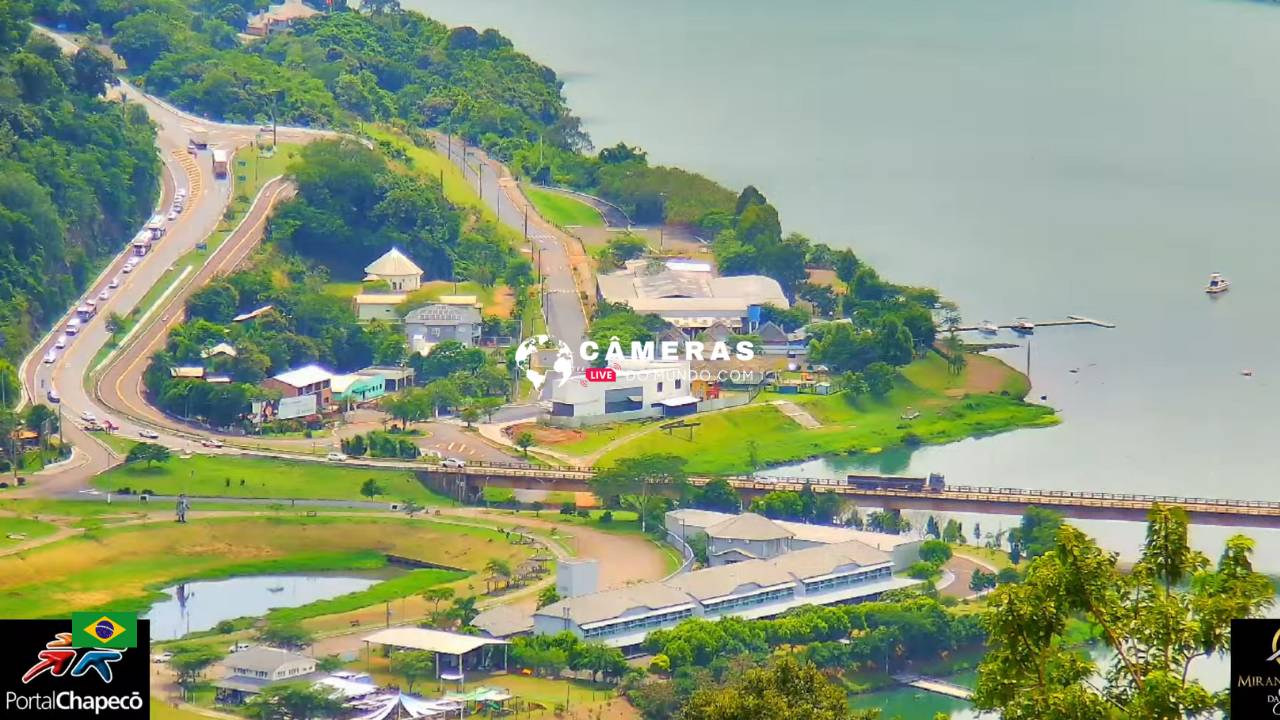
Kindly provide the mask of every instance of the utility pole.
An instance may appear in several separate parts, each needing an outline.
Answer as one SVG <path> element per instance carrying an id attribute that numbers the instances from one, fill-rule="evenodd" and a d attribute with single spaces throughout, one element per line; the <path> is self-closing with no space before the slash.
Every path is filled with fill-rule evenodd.
<path id="1" fill-rule="evenodd" d="M 483 201 L 483 173 L 484 165 L 482 161 L 477 165 L 478 191 L 480 200 Z M 464 165 L 465 163 L 465 157 L 464 159 Z"/>
<path id="2" fill-rule="evenodd" d="M 529 243 L 528 224 L 528 209 L 527 204 L 524 208 L 523 219 L 523 228 L 524 240 Z"/>

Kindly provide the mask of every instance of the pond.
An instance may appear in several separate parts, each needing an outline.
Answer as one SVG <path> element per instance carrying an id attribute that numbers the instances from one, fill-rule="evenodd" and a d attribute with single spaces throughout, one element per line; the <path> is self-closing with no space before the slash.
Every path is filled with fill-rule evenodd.
<path id="1" fill-rule="evenodd" d="M 995 718 L 994 714 L 980 715 L 969 702 L 919 690 L 915 688 L 899 686 L 878 691 L 850 696 L 850 705 L 857 709 L 881 709 L 881 720 L 933 720 L 937 714 L 942 713 L 951 720 L 973 720 L 980 717 Z M 976 675 L 972 670 L 939 679 L 970 687 L 975 683 Z"/>
<path id="2" fill-rule="evenodd" d="M 260 616 L 275 608 L 296 607 L 366 589 L 386 578 L 375 575 L 349 575 L 259 575 L 183 583 L 161 589 L 169 597 L 154 604 L 143 617 L 151 620 L 151 640 L 172 640 L 193 632 L 211 629 L 222 621 L 248 616 Z"/>

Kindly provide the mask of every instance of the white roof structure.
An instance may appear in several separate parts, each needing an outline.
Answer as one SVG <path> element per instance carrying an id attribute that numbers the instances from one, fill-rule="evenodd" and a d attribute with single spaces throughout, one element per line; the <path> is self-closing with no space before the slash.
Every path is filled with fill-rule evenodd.
<path id="1" fill-rule="evenodd" d="M 366 273 L 376 278 L 389 277 L 398 277 L 416 275 L 420 276 L 423 271 L 397 248 L 394 247 L 364 268 Z"/>
<path id="2" fill-rule="evenodd" d="M 201 352 L 201 357 L 206 358 L 218 355 L 224 355 L 235 358 L 238 354 L 236 348 L 228 343 L 223 342 Z"/>
<path id="3" fill-rule="evenodd" d="M 291 663 L 309 664 L 314 666 L 315 660 L 309 657 L 290 652 L 285 650 L 266 646 L 256 646 L 230 654 L 220 663 L 225 667 L 231 669 L 257 671 L 271 673 L 283 665 Z"/>
<path id="4" fill-rule="evenodd" d="M 562 600 L 537 610 L 535 615 L 553 618 L 568 618 L 584 629 L 621 617 L 637 618 L 653 614 L 670 613 L 686 607 L 692 609 L 699 603 L 713 601 L 746 587 L 761 590 L 820 578 L 846 566 L 865 567 L 890 564 L 892 558 L 886 553 L 855 541 L 834 545 L 814 547 L 784 554 L 769 560 L 757 559 L 690 572 L 665 581 L 649 582 Z"/>
<path id="5" fill-rule="evenodd" d="M 790 304 L 779 283 L 771 277 L 760 275 L 716 277 L 696 263 L 669 262 L 657 273 L 648 272 L 648 265 L 629 263 L 625 271 L 597 276 L 598 293 L 605 302 L 626 304 L 638 313 L 656 315 L 680 328 L 705 328 L 720 323 L 733 328 L 740 327 L 751 307 L 768 304 L 787 309 Z"/>
<path id="6" fill-rule="evenodd" d="M 502 638 L 533 631 L 533 619 L 530 611 L 511 605 L 499 605 L 481 612 L 472 620 L 471 625 L 496 638 Z"/>
<path id="7" fill-rule="evenodd" d="M 404 302 L 407 298 L 407 294 L 399 293 L 361 293 L 354 296 L 353 300 L 356 305 L 398 305 Z"/>
<path id="8" fill-rule="evenodd" d="M 749 512 L 738 515 L 734 515 L 707 528 L 706 532 L 709 537 L 754 541 L 774 540 L 791 538 L 795 534 L 773 521 L 758 514 Z"/>
<path id="9" fill-rule="evenodd" d="M 276 375 L 272 378 L 295 388 L 301 388 L 327 380 L 331 380 L 333 376 L 332 372 L 317 365 L 311 364 Z"/>
<path id="10" fill-rule="evenodd" d="M 467 635 L 423 628 L 407 627 L 385 629 L 364 637 L 364 642 L 434 652 L 451 655 L 461 655 L 486 646 L 510 644 L 504 640 Z"/>
<path id="11" fill-rule="evenodd" d="M 896 535 L 852 528 L 761 518 L 787 533 L 795 540 L 824 544 L 834 544 L 856 541 L 885 552 L 891 552 L 898 546 L 919 542 L 920 537 L 907 534 Z M 729 537 L 718 533 L 720 528 L 730 520 L 741 515 L 689 508 L 684 508 L 668 512 L 670 517 L 687 526 L 689 532 L 703 531 L 718 537 Z"/>

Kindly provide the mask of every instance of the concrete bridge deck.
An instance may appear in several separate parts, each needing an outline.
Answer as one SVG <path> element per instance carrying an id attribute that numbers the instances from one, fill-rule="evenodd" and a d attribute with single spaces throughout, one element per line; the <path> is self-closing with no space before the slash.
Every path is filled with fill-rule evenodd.
<path id="1" fill-rule="evenodd" d="M 1070 518 L 1143 521 L 1154 504 L 1178 505 L 1186 510 L 1191 521 L 1196 524 L 1266 528 L 1280 528 L 1280 502 L 1077 491 L 1067 491 L 951 485 L 940 491 L 873 489 L 850 486 L 840 479 L 789 477 L 728 477 L 728 481 L 744 496 L 753 497 L 777 490 L 799 490 L 808 485 L 819 491 L 834 492 L 867 506 L 903 510 L 924 510 L 1018 515 L 1031 505 L 1051 508 Z M 474 499 L 486 486 L 553 491 L 590 491 L 594 470 L 590 468 L 545 468 L 516 464 L 468 464 L 465 468 L 419 467 L 417 471 L 427 483 L 439 490 L 459 499 Z M 710 481 L 710 477 L 691 477 L 692 484 L 703 485 Z"/>

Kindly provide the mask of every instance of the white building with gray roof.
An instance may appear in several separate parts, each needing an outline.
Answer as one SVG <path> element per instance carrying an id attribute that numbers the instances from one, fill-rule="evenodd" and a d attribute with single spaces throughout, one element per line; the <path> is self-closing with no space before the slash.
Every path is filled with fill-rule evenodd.
<path id="1" fill-rule="evenodd" d="M 920 536 L 907 534 L 898 535 L 837 526 L 813 524 L 769 519 L 754 513 L 734 514 L 689 508 L 670 511 L 665 515 L 665 527 L 672 538 L 685 541 L 697 533 L 705 533 L 708 538 L 708 562 L 713 566 L 753 559 L 768 559 L 790 551 L 856 541 L 889 554 L 896 568 L 906 568 L 919 560 Z"/>
<path id="2" fill-rule="evenodd" d="M 754 559 L 687 573 L 663 581 L 644 583 L 563 600 L 540 609 L 534 615 L 534 631 L 543 635 L 569 631 L 580 637 L 636 653 L 650 631 L 671 627 L 690 617 L 713 619 L 730 615 L 748 618 L 772 617 L 799 606 L 842 604 L 873 600 L 887 591 L 916 585 L 918 581 L 893 576 L 893 563 L 889 554 L 855 541 L 785 553 L 771 559 Z"/>
<path id="3" fill-rule="evenodd" d="M 658 265 L 647 262 L 629 262 L 623 271 L 601 275 L 597 279 L 598 294 L 606 302 L 627 304 L 637 313 L 657 315 L 681 330 L 704 330 L 716 324 L 748 333 L 760 322 L 760 308 L 767 304 L 786 309 L 790 304 L 780 284 L 772 278 L 762 275 L 714 276 L 708 267 L 695 269 L 695 265 L 672 260 Z"/>

